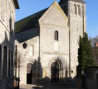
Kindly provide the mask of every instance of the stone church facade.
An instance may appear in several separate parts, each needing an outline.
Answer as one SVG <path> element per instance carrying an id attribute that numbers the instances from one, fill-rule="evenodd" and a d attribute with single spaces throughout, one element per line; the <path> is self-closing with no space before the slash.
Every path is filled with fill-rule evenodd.
<path id="1" fill-rule="evenodd" d="M 14 58 L 14 48 L 15 32 L 14 26 L 15 20 L 15 9 L 19 9 L 18 1 L 16 0 L 0 0 L 0 89 L 13 89 L 14 87 L 14 83 L 13 85 L 14 79 L 14 70 L 13 72 L 14 67 L 13 64 L 14 60 L 13 56 Z"/>
<path id="2" fill-rule="evenodd" d="M 41 11 L 23 19 L 17 22 L 16 23 L 16 39 L 15 43 L 16 47 L 16 59 L 18 59 L 18 64 L 17 62 L 18 68 L 15 69 L 19 71 L 15 74 L 17 75 L 17 73 L 20 78 L 20 84 L 26 84 L 45 83 L 59 83 L 66 82 L 70 79 L 71 81 L 75 81 L 76 79 L 77 74 L 78 58 L 79 36 L 83 36 L 83 33 L 86 32 L 86 6 L 85 8 L 86 4 L 81 0 L 61 0 L 59 3 L 55 2 L 48 8 Z"/>

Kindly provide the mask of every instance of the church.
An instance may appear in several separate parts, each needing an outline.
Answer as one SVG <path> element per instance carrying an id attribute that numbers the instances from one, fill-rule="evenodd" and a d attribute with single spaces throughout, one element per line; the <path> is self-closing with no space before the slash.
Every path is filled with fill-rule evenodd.
<path id="1" fill-rule="evenodd" d="M 77 79 L 77 74 L 78 58 L 79 38 L 81 35 L 82 37 L 85 31 L 86 33 L 86 3 L 82 0 L 60 0 L 60 2 L 59 3 L 55 1 L 51 6 L 43 10 L 36 13 L 21 20 L 16 22 L 16 26 L 15 31 L 16 35 L 15 46 L 15 54 L 16 52 L 15 60 L 19 60 L 17 62 L 17 66 L 16 70 L 19 70 L 14 74 L 20 77 L 20 84 L 28 84 L 47 83 L 62 83 L 66 82 L 70 80 L 72 81 L 76 81 Z"/>

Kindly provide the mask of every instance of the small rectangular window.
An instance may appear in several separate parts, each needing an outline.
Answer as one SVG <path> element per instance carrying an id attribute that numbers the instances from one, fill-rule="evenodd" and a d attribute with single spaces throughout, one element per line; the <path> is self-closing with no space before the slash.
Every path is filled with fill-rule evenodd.
<path id="1" fill-rule="evenodd" d="M 12 32 L 12 18 L 10 16 L 9 27 L 11 34 Z"/>
<path id="2" fill-rule="evenodd" d="M 7 48 L 8 47 L 4 46 L 3 59 L 3 78 L 6 78 L 7 76 Z"/>
<path id="3" fill-rule="evenodd" d="M 80 5 L 78 5 L 78 14 L 79 16 L 81 11 L 80 10 Z"/>
<path id="4" fill-rule="evenodd" d="M 13 51 L 11 51 L 11 74 L 13 77 L 13 66 L 14 68 L 13 63 Z"/>
<path id="5" fill-rule="evenodd" d="M 8 64 L 8 77 L 10 77 L 10 70 L 11 66 L 10 63 L 11 65 L 10 56 L 10 50 L 9 48 L 9 53 Z"/>

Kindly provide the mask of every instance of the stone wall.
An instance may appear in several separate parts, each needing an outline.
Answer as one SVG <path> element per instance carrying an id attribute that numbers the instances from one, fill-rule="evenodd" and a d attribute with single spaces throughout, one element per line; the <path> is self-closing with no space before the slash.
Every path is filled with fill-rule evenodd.
<path id="1" fill-rule="evenodd" d="M 81 3 L 70 1 L 68 3 L 68 12 L 69 16 L 67 17 L 57 2 L 54 2 L 49 8 L 42 16 L 39 20 L 39 28 L 35 28 L 29 29 L 20 33 L 16 34 L 16 39 L 20 42 L 16 43 L 18 47 L 18 53 L 21 54 L 20 59 L 23 60 L 25 59 L 26 60 L 22 67 L 21 68 L 20 74 L 21 80 L 21 84 L 26 84 L 26 73 L 27 63 L 28 63 L 34 59 L 38 59 L 36 61 L 40 62 L 41 63 L 36 66 L 39 72 L 40 73 L 35 75 L 39 75 L 39 80 L 42 82 L 51 82 L 51 66 L 54 62 L 58 62 L 58 64 L 62 66 L 61 67 L 59 74 L 59 79 L 63 79 L 64 81 L 65 82 L 68 77 L 69 79 L 69 74 L 70 72 L 71 74 L 72 79 L 76 78 L 77 73 L 76 68 L 77 70 L 78 60 L 78 51 L 79 43 L 78 45 L 79 40 L 79 36 L 83 36 L 83 32 L 87 31 L 86 30 L 86 18 L 85 13 L 82 13 L 83 11 L 82 7 L 86 8 L 84 7 L 86 6 Z M 29 60 L 30 56 L 28 54 L 30 50 L 27 48 L 31 45 L 34 45 L 35 55 L 36 56 L 32 57 Z M 80 5 L 81 13 L 80 15 L 76 14 L 75 16 L 74 11 L 74 4 L 79 5 Z M 28 45 L 29 46 L 25 49 L 22 48 L 22 45 L 25 41 Z M 56 30 L 58 33 L 58 40 L 55 40 L 55 34 Z M 70 67 L 69 62 L 71 65 L 71 69 L 69 73 L 69 68 Z M 38 36 L 33 35 L 37 33 Z M 35 78 L 34 76 L 33 80 Z M 69 24 L 68 22 L 69 19 Z M 22 52 L 20 51 L 23 50 Z M 25 74 L 24 72 L 25 70 Z M 38 79 L 37 77 L 36 79 Z"/>
<path id="2" fill-rule="evenodd" d="M 85 10 L 86 12 L 85 8 L 85 4 L 79 3 L 81 2 L 68 1 L 68 8 L 69 22 L 70 37 L 70 61 L 71 71 L 73 71 L 73 73 L 71 73 L 71 77 L 74 78 L 76 77 L 77 73 L 76 68 L 77 70 L 78 62 L 78 53 L 79 41 L 79 37 L 84 35 L 83 34 L 85 31 L 86 33 L 86 14 Z M 80 8 L 80 9 L 79 11 L 78 5 Z M 75 9 L 76 9 L 76 13 L 75 14 Z M 76 8 L 75 7 L 76 4 Z M 80 15 L 79 13 L 80 12 Z"/>
<path id="3" fill-rule="evenodd" d="M 41 18 L 39 21 L 40 29 L 40 53 L 41 61 L 43 72 L 41 73 L 42 75 L 40 77 L 42 76 L 43 80 L 46 76 L 49 80 L 47 81 L 51 82 L 51 67 L 52 63 L 56 62 L 58 59 L 62 64 L 63 68 L 62 73 L 62 75 L 58 74 L 60 75 L 59 78 L 62 78 L 64 80 L 66 79 L 66 75 L 65 72 L 67 68 L 68 70 L 69 66 L 69 34 L 68 19 L 66 15 L 64 13 L 61 8 L 57 3 L 58 2 L 53 3 L 52 5 Z M 58 31 L 58 41 L 56 41 L 54 37 L 55 37 L 55 31 Z"/>
<path id="4" fill-rule="evenodd" d="M 62 4 L 61 2 L 60 5 L 65 13 L 68 17 L 69 25 L 69 35 L 70 33 L 69 38 L 70 38 L 69 40 L 70 54 L 69 52 L 70 58 L 69 57 L 70 63 L 70 76 L 73 80 L 76 76 L 77 74 L 76 68 L 77 70 L 78 60 L 78 49 L 79 45 L 78 47 L 79 40 L 79 36 L 83 36 L 83 33 L 86 32 L 86 4 L 84 3 L 82 3 L 78 1 L 77 2 L 75 1 L 71 1 L 73 0 L 69 1 L 68 0 L 66 1 L 64 3 L 64 0 Z"/>
<path id="5" fill-rule="evenodd" d="M 20 80 L 20 84 L 27 84 L 27 64 L 30 63 L 33 65 L 36 60 L 37 65 L 36 63 L 35 69 L 36 68 L 38 68 L 38 63 L 37 63 L 39 55 L 39 29 L 37 28 L 31 28 L 33 29 L 29 29 L 27 30 L 16 34 L 16 39 L 15 44 L 17 47 L 17 57 L 20 61 L 19 67 L 18 68 L 20 69 L 19 72 L 20 70 L 19 74 Z M 37 79 L 37 76 L 33 77 L 32 76 L 32 81 L 34 81 Z M 27 47 L 25 48 L 23 47 L 24 41 L 27 45 Z M 38 70 L 36 70 L 35 73 L 36 76 L 38 74 Z M 36 82 L 32 82 L 34 83 Z M 31 48 L 32 47 L 34 48 Z"/>
<path id="6" fill-rule="evenodd" d="M 15 36 L 14 31 L 15 15 L 15 8 L 16 10 L 13 0 L 0 0 L 0 9 L 1 7 L 0 12 L 0 48 L 1 46 L 0 51 L 0 89 L 13 89 L 14 87 L 13 83 L 14 79 L 14 75 L 13 70 L 14 66 L 12 65 L 14 64 L 13 61 L 13 56 L 15 55 L 11 55 L 11 52 L 15 53 L 14 52 L 14 42 Z M 4 49 L 5 46 L 7 50 L 6 51 L 7 55 L 3 55 L 5 54 Z M 8 57 L 7 58 L 5 64 L 4 61 L 4 56 Z M 4 76 L 4 72 L 6 75 L 7 76 Z M 4 66 L 6 66 L 5 68 L 4 70 Z M 9 71 L 9 67 L 10 65 L 10 69 Z M 5 69 L 6 73 L 4 71 Z"/>
<path id="7" fill-rule="evenodd" d="M 84 80 L 84 82 L 85 86 L 83 86 L 87 89 L 98 89 L 98 66 L 88 66 L 86 69 Z"/>

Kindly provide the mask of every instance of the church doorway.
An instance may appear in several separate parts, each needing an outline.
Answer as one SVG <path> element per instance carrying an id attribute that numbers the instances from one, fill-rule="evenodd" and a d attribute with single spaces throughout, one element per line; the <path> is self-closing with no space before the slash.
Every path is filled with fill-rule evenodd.
<path id="1" fill-rule="evenodd" d="M 33 64 L 29 63 L 27 65 L 27 84 L 32 84 L 32 65 Z"/>
<path id="2" fill-rule="evenodd" d="M 59 64 L 56 62 L 54 62 L 51 66 L 51 83 L 59 83 Z"/>

